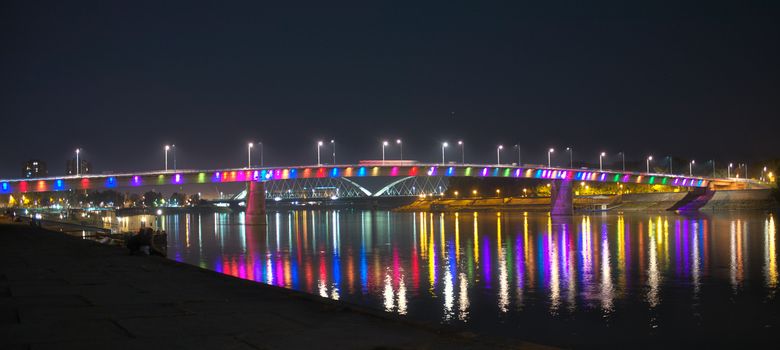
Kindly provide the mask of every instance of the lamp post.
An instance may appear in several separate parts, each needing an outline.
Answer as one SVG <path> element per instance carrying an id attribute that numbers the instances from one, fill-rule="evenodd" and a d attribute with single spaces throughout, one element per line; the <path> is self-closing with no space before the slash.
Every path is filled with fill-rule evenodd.
<path id="1" fill-rule="evenodd" d="M 766 182 L 766 176 L 767 168 L 768 167 L 764 166 L 762 171 L 762 175 L 761 177 L 762 181 Z"/>
<path id="2" fill-rule="evenodd" d="M 602 159 L 606 154 L 605 152 L 601 152 L 599 155 L 599 168 L 601 172 L 603 170 L 603 166 Z"/>
<path id="3" fill-rule="evenodd" d="M 247 168 L 251 168 L 251 151 L 253 147 L 254 146 L 252 142 L 249 142 L 248 145 L 248 159 Z"/>
<path id="4" fill-rule="evenodd" d="M 691 160 L 691 162 L 689 164 L 689 175 L 692 176 L 693 176 L 692 172 L 692 168 L 695 163 L 695 160 Z"/>
<path id="5" fill-rule="evenodd" d="M 402 140 L 397 138 L 396 143 L 399 147 L 400 151 L 400 160 L 403 160 L 403 147 Z"/>
<path id="6" fill-rule="evenodd" d="M 651 162 L 653 158 L 652 156 L 648 156 L 647 160 L 646 161 L 646 167 L 647 165 L 646 172 L 649 173 L 650 173 L 649 167 L 650 163 L 650 160 Z"/>
<path id="7" fill-rule="evenodd" d="M 672 156 L 668 156 L 667 158 L 669 159 L 669 173 L 672 174 L 673 174 L 673 160 Z"/>
<path id="8" fill-rule="evenodd" d="M 170 150 L 170 146 L 169 145 L 165 145 L 164 147 L 165 159 L 165 171 L 168 171 L 168 151 Z"/>
<path id="9" fill-rule="evenodd" d="M 260 167 L 264 167 L 264 149 L 263 144 L 262 142 L 258 142 L 260 150 Z"/>
<path id="10" fill-rule="evenodd" d="M 551 155 L 554 151 L 553 147 L 552 149 L 551 147 L 548 151 L 548 167 L 551 167 Z"/>
<path id="11" fill-rule="evenodd" d="M 80 172 L 80 165 L 79 158 L 80 150 L 78 147 L 75 151 L 76 155 L 76 175 L 78 176 Z"/>
<path id="12" fill-rule="evenodd" d="M 733 168 L 733 163 L 729 163 L 728 167 L 727 168 L 727 178 L 731 178 L 731 171 L 730 173 L 732 166 Z"/>
<path id="13" fill-rule="evenodd" d="M 175 144 L 173 144 L 171 145 L 173 156 L 173 169 L 176 170 L 177 168 L 176 152 L 176 148 Z"/>
<path id="14" fill-rule="evenodd" d="M 710 161 L 712 165 L 712 177 L 715 178 L 715 162 L 714 160 L 710 160 Z"/>
<path id="15" fill-rule="evenodd" d="M 570 168 L 573 168 L 573 148 L 571 147 L 567 147 L 566 150 L 569 153 L 570 157 Z"/>
<path id="16" fill-rule="evenodd" d="M 514 146 L 517 150 L 518 160 L 517 164 L 519 165 L 517 166 L 522 166 L 521 157 L 521 151 L 519 143 Z"/>
<path id="17" fill-rule="evenodd" d="M 622 151 L 617 154 L 621 155 L 622 167 L 622 171 L 625 172 L 625 153 Z"/>
<path id="18" fill-rule="evenodd" d="M 441 147 L 442 153 L 442 162 L 440 163 L 444 164 L 445 162 L 445 148 L 448 147 L 448 143 L 447 142 L 443 142 L 442 145 L 442 149 Z"/>
<path id="19" fill-rule="evenodd" d="M 317 146 L 317 164 L 320 165 L 321 165 L 320 150 L 320 149 L 323 144 L 323 142 L 322 141 L 318 141 Z"/>
<path id="20" fill-rule="evenodd" d="M 388 144 L 388 142 L 387 141 L 383 141 L 382 144 L 382 161 L 384 165 L 385 159 L 385 148 Z"/>
<path id="21" fill-rule="evenodd" d="M 500 160 L 500 152 L 503 148 L 502 144 L 501 146 L 500 144 L 497 148 L 497 164 L 501 165 Z"/>
<path id="22" fill-rule="evenodd" d="M 330 141 L 332 148 L 332 161 L 335 166 L 336 163 L 336 147 L 335 140 L 330 140 Z"/>
<path id="23" fill-rule="evenodd" d="M 461 140 L 457 142 L 460 147 L 461 149 L 461 164 L 465 164 L 465 145 L 463 141 Z"/>

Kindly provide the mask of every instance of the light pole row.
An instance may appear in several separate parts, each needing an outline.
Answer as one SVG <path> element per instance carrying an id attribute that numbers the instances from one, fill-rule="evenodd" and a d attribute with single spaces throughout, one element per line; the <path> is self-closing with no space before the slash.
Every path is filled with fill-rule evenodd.
<path id="1" fill-rule="evenodd" d="M 257 143 L 260 149 L 260 167 L 264 166 L 263 142 L 249 142 L 247 145 L 247 168 L 252 168 L 252 150 Z M 177 170 L 176 159 L 176 148 L 175 144 L 164 145 L 164 170 L 169 172 L 168 152 L 173 151 L 173 169 Z M 76 157 L 75 175 L 81 175 L 80 162 L 80 158 L 81 148 L 75 149 Z M 446 150 L 449 146 L 449 142 L 442 142 L 441 147 L 441 163 L 444 164 L 446 160 Z M 461 154 L 461 163 L 465 165 L 465 144 L 461 139 L 457 143 L 460 148 Z M 317 164 L 322 165 L 320 148 L 325 144 L 323 141 L 317 141 Z M 501 164 L 501 152 L 505 147 L 499 144 L 496 149 L 496 164 Z M 336 149 L 335 140 L 330 140 L 333 164 L 336 164 Z M 385 162 L 386 158 L 385 148 L 390 145 L 388 141 L 382 141 L 381 145 L 382 161 Z M 569 155 L 569 167 L 573 169 L 573 147 L 566 147 L 566 151 Z M 607 156 L 606 152 L 599 152 L 599 170 L 603 172 L 603 158 Z M 401 139 L 396 139 L 396 143 L 399 147 L 400 155 L 400 159 L 403 160 L 403 143 Z M 552 167 L 551 162 L 551 156 L 555 152 L 554 148 L 549 148 L 547 152 L 548 163 L 548 167 Z M 517 149 L 518 165 L 522 165 L 521 158 L 521 149 L 518 143 L 513 146 Z M 653 159 L 653 155 L 646 157 L 646 172 L 650 174 L 650 164 Z M 689 175 L 693 177 L 693 169 L 696 163 L 694 159 L 689 162 Z M 732 174 L 733 163 L 729 163 L 727 167 L 727 178 L 731 178 Z M 744 168 L 745 178 L 747 178 L 747 163 L 738 163 L 737 168 Z M 617 152 L 621 157 L 623 171 L 625 171 L 625 152 Z M 710 160 L 712 167 L 712 176 L 715 177 L 716 173 L 715 160 Z M 671 156 L 667 156 L 669 163 L 669 171 L 673 174 L 673 165 Z M 765 166 L 762 171 L 761 181 L 766 180 L 767 167 Z"/>

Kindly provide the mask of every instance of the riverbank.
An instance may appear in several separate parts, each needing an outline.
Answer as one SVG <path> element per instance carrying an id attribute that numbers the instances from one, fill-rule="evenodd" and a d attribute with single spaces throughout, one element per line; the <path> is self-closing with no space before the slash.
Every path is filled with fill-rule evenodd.
<path id="1" fill-rule="evenodd" d="M 465 211 L 535 211 L 544 212 L 550 210 L 550 197 L 524 198 L 511 197 L 497 198 L 470 198 L 466 199 L 450 198 L 429 198 L 420 198 L 409 204 L 399 207 L 396 211 L 407 212 L 430 211 L 450 212 Z M 579 197 L 573 199 L 574 209 L 582 211 L 662 211 L 671 210 L 683 203 L 690 197 L 689 192 L 660 192 L 658 193 L 648 193 Z M 699 209 L 703 211 L 728 210 L 769 210 L 778 208 L 778 203 L 772 190 L 767 189 L 757 190 L 734 190 L 714 191 L 707 196 L 706 201 Z"/>
<path id="2" fill-rule="evenodd" d="M 224 349 L 294 349 L 307 348 L 328 349 L 409 348 L 421 349 L 456 348 L 482 349 L 501 348 L 545 348 L 531 343 L 515 343 L 442 329 L 436 325 L 422 325 L 394 318 L 387 314 L 310 295 L 244 280 L 157 257 L 128 256 L 125 250 L 29 226 L 0 222 L 0 348 L 60 349 L 65 348 L 92 349 L 114 348 L 131 349 L 169 348 Z"/>

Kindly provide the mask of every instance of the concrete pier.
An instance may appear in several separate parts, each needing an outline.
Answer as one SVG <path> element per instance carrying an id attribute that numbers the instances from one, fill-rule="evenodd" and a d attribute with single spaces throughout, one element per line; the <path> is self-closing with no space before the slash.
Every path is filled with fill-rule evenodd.
<path id="1" fill-rule="evenodd" d="M 572 190 L 573 182 L 570 180 L 557 180 L 551 182 L 551 207 L 550 211 L 551 215 L 572 215 L 573 211 L 573 188 Z"/>

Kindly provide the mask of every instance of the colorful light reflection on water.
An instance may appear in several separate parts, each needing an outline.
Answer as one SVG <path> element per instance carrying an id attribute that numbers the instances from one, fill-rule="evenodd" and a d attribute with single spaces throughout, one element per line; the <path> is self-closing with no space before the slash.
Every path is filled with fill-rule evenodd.
<path id="1" fill-rule="evenodd" d="M 268 214 L 268 226 L 245 225 L 243 214 L 182 214 L 162 217 L 159 223 L 169 232 L 169 258 L 238 277 L 335 299 L 359 303 L 415 319 L 440 322 L 456 327 L 563 345 L 603 343 L 606 335 L 614 342 L 707 336 L 715 342 L 723 334 L 744 334 L 760 340 L 768 330 L 778 326 L 778 303 L 775 296 L 778 286 L 776 217 L 771 214 L 724 214 L 687 217 L 671 213 L 619 215 L 587 215 L 559 218 L 537 213 L 404 213 L 357 211 L 294 211 Z"/>

